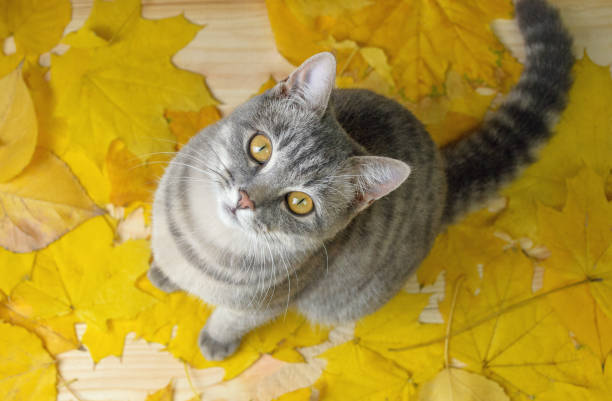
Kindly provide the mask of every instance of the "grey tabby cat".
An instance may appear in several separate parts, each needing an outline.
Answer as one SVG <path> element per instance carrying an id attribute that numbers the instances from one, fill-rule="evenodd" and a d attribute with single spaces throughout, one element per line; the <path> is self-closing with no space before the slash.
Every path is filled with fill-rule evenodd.
<path id="1" fill-rule="evenodd" d="M 437 234 L 461 215 L 479 205 L 520 172 L 521 168 L 534 160 L 536 149 L 551 136 L 551 128 L 566 104 L 566 96 L 572 81 L 571 39 L 562 24 L 558 12 L 542 0 L 518 0 L 515 11 L 527 48 L 527 59 L 521 79 L 497 111 L 471 136 L 438 150 L 421 123 L 412 114 L 396 102 L 366 90 L 334 90 L 335 58 L 329 53 L 315 54 L 277 86 L 239 106 L 233 113 L 196 135 L 176 156 L 167 169 L 154 196 L 152 245 L 155 260 L 148 274 L 152 282 L 165 291 L 184 289 L 216 307 L 199 336 L 199 347 L 208 360 L 221 360 L 235 351 L 245 333 L 283 313 L 291 305 L 313 322 L 329 324 L 356 320 L 377 310 L 398 292 L 429 251 Z"/>

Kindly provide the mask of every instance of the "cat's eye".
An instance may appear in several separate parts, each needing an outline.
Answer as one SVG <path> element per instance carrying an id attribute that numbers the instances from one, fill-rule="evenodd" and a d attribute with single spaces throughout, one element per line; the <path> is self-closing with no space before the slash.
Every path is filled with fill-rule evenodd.
<path id="1" fill-rule="evenodd" d="M 299 191 L 294 191 L 287 194 L 286 199 L 287 205 L 292 212 L 299 215 L 304 215 L 309 213 L 313 208 L 313 202 L 309 195 Z"/>
<path id="2" fill-rule="evenodd" d="M 270 159 L 272 152 L 272 145 L 269 139 L 264 135 L 258 133 L 251 138 L 249 145 L 249 152 L 252 158 L 259 163 L 264 163 Z"/>

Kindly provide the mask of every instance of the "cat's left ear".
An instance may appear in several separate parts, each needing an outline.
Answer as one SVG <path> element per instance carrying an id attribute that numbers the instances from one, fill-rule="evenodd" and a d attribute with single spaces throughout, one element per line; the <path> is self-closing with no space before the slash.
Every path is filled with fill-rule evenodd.
<path id="1" fill-rule="evenodd" d="M 397 188 L 407 179 L 411 172 L 411 168 L 407 164 L 402 161 L 387 157 L 371 156 L 356 156 L 348 159 L 345 166 L 344 171 L 350 175 L 354 175 L 355 179 L 355 201 L 357 212 L 361 212 L 375 201 L 385 196 Z"/>
<path id="2" fill-rule="evenodd" d="M 330 96 L 335 83 L 336 63 L 334 56 L 328 52 L 323 52 L 312 56 L 300 65 L 285 81 L 281 83 L 281 92 L 289 96 L 295 97 L 322 116 L 328 105 Z"/>

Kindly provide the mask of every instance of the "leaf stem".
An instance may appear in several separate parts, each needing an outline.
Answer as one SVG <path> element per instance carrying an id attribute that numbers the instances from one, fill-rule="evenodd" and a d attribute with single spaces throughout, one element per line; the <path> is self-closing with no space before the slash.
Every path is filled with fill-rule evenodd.
<path id="1" fill-rule="evenodd" d="M 445 341 L 444 354 L 445 367 L 448 368 L 450 367 L 449 352 L 449 346 L 451 335 L 452 324 L 458 295 L 465 277 L 466 276 L 462 275 L 458 277 L 453 290 L 453 297 L 450 310 L 448 322 L 446 329 Z"/>
<path id="2" fill-rule="evenodd" d="M 585 284 L 602 281 L 602 278 L 595 278 L 587 277 L 586 279 L 568 284 L 539 294 L 523 300 L 509 306 L 475 321 L 471 324 L 451 333 L 447 333 L 445 336 L 436 338 L 432 340 L 415 344 L 408 346 L 396 348 L 389 348 L 388 350 L 392 352 L 396 352 L 409 350 L 427 346 L 446 340 L 449 335 L 458 335 L 470 330 L 494 318 L 503 314 L 520 308 L 540 299 L 552 294 Z"/>
<path id="3" fill-rule="evenodd" d="M 185 372 L 187 379 L 187 380 L 192 391 L 197 399 L 200 399 L 200 393 L 198 393 L 192 381 L 191 374 L 190 374 L 188 366 L 186 362 L 183 362 Z"/>
<path id="4" fill-rule="evenodd" d="M 73 379 L 68 382 L 63 378 L 61 374 L 58 373 L 58 377 L 60 382 L 71 394 L 77 401 L 84 401 L 70 388 L 70 384 L 77 381 L 79 379 Z"/>

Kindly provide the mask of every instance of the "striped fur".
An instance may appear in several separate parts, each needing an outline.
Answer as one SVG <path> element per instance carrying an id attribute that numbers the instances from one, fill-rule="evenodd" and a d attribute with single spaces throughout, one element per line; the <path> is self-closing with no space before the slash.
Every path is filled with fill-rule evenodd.
<path id="1" fill-rule="evenodd" d="M 560 112 L 565 108 L 567 95 L 572 83 L 571 72 L 574 61 L 571 50 L 573 41 L 562 24 L 557 11 L 542 0 L 519 0 L 516 5 L 516 13 L 520 30 L 524 37 L 527 53 L 527 58 L 521 78 L 497 111 L 472 135 L 442 149 L 448 181 L 448 190 L 443 219 L 448 224 L 466 212 L 472 210 L 496 192 L 502 186 L 517 176 L 523 167 L 534 161 L 539 147 L 549 139 Z"/>
<path id="2" fill-rule="evenodd" d="M 443 226 L 479 203 L 516 174 L 521 166 L 533 160 L 535 148 L 548 137 L 555 117 L 563 108 L 570 83 L 571 43 L 556 13 L 541 0 L 520 0 L 517 5 L 517 15 L 528 45 L 528 59 L 523 77 L 498 111 L 471 137 L 438 150 L 420 122 L 398 103 L 366 90 L 333 90 L 335 63 L 331 54 L 314 55 L 285 81 L 237 108 L 232 114 L 198 134 L 177 155 L 165 172 L 154 198 L 152 247 L 155 259 L 148 274 L 153 283 L 167 291 L 184 289 L 217 307 L 200 334 L 199 346 L 208 359 L 222 359 L 234 352 L 246 332 L 285 312 L 291 305 L 316 323 L 336 323 L 357 319 L 380 308 L 403 286 L 404 282 L 425 257 Z M 248 141 L 257 132 L 266 134 L 272 144 L 272 157 L 262 166 L 248 156 Z M 309 215 L 295 216 L 285 205 L 285 195 L 292 190 L 309 193 L 316 207 Z M 239 199 L 239 191 L 246 191 L 256 207 L 231 211 Z"/>

